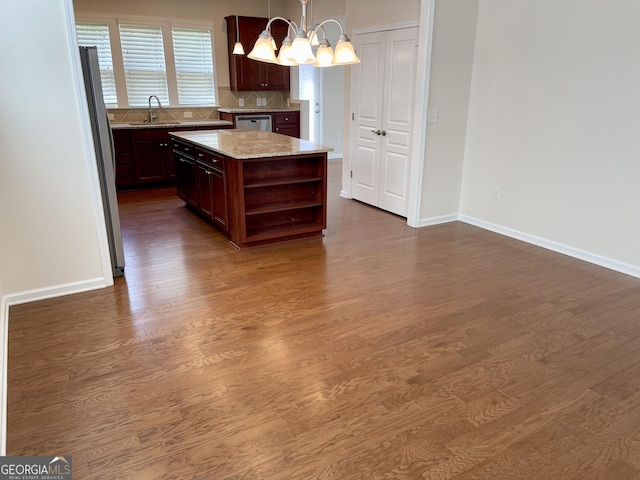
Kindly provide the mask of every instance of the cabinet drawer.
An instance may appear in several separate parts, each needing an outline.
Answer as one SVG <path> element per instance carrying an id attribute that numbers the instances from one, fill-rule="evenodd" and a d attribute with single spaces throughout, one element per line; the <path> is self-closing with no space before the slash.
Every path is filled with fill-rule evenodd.
<path id="1" fill-rule="evenodd" d="M 200 161 L 212 166 L 221 171 L 225 171 L 225 160 L 223 155 L 217 153 L 199 149 L 195 149 L 195 158 Z"/>
<path id="2" fill-rule="evenodd" d="M 172 147 L 174 151 L 186 155 L 190 157 L 194 156 L 196 152 L 195 148 L 184 143 L 178 141 L 174 139 L 173 141 L 172 139 Z"/>
<path id="3" fill-rule="evenodd" d="M 290 114 L 272 114 L 272 120 L 274 125 L 297 125 L 299 122 L 299 117 L 297 113 Z"/>

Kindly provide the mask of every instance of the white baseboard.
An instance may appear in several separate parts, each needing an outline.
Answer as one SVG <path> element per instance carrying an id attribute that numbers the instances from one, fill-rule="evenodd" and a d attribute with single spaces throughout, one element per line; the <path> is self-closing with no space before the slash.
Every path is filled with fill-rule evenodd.
<path id="1" fill-rule="evenodd" d="M 105 278 L 100 277 L 92 279 L 39 289 L 34 289 L 7 295 L 5 296 L 5 300 L 8 306 L 16 305 L 24 303 L 31 302 L 62 296 L 74 294 L 97 289 L 104 288 L 113 285 L 104 280 Z"/>
<path id="2" fill-rule="evenodd" d="M 340 194 L 339 196 L 343 198 L 350 199 L 351 199 L 350 193 L 344 190 L 341 190 Z"/>
<path id="3" fill-rule="evenodd" d="M 343 158 L 343 154 L 341 153 L 328 153 L 328 157 L 327 155 L 328 160 L 342 160 Z"/>
<path id="4" fill-rule="evenodd" d="M 453 222 L 458 220 L 458 214 L 454 214 L 452 215 L 448 215 L 442 216 L 423 219 L 420 219 L 418 225 L 415 227 L 421 227 L 437 225 L 447 223 Z"/>
<path id="5" fill-rule="evenodd" d="M 0 297 L 0 418 L 0 456 L 6 456 L 7 410 L 7 374 L 8 352 L 8 339 L 9 307 L 14 305 L 93 290 L 107 287 L 113 285 L 103 278 L 97 278 L 84 281 L 71 283 L 47 288 L 30 290 L 7 295 Z"/>
<path id="6" fill-rule="evenodd" d="M 615 260 L 553 241 L 522 232 L 464 215 L 459 215 L 458 220 L 484 229 L 538 246 L 553 251 L 625 274 L 635 277 L 640 278 L 640 267 Z"/>

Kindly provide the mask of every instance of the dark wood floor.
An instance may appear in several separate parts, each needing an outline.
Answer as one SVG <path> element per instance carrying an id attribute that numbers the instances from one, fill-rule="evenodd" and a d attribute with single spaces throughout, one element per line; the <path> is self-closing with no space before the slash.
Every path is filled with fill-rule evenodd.
<path id="1" fill-rule="evenodd" d="M 112 288 L 10 308 L 8 455 L 72 455 L 76 479 L 450 479 L 640 479 L 640 280 L 459 223 L 416 229 L 407 228 L 404 220 L 338 196 L 339 164 L 333 163 L 328 224 L 326 237 L 237 252 L 227 240 L 181 205 L 170 190 L 121 194 L 121 211 L 127 260 L 126 275 Z"/>

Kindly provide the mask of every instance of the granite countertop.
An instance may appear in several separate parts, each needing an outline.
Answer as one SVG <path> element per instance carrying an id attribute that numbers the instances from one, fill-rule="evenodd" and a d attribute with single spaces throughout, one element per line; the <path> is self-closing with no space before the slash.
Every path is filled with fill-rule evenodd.
<path id="1" fill-rule="evenodd" d="M 284 112 L 295 112 L 299 111 L 299 108 L 289 107 L 278 107 L 274 108 L 266 107 L 239 107 L 237 108 L 218 108 L 219 113 L 220 112 L 236 114 L 250 114 L 261 113 Z"/>
<path id="2" fill-rule="evenodd" d="M 246 159 L 331 152 L 332 148 L 312 143 L 305 140 L 279 134 L 264 131 L 252 130 L 226 129 L 222 130 L 169 132 L 172 136 L 198 145 L 236 159 Z"/>
<path id="3" fill-rule="evenodd" d="M 191 121 L 160 122 L 154 123 L 122 123 L 112 122 L 110 125 L 113 130 L 122 129 L 141 129 L 164 128 L 186 127 L 201 126 L 233 126 L 233 123 L 229 121 L 219 120 L 195 120 Z"/>

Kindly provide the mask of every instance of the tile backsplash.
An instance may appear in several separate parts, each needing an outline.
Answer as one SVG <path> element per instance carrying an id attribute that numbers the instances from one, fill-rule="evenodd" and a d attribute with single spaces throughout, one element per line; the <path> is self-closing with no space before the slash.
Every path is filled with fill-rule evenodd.
<path id="1" fill-rule="evenodd" d="M 219 120 L 218 108 L 236 108 L 241 107 L 252 108 L 256 107 L 265 108 L 279 108 L 287 106 L 287 101 L 291 101 L 289 92 L 275 92 L 257 91 L 235 92 L 225 89 L 218 89 L 218 107 L 176 107 L 162 108 L 157 111 L 158 120 L 162 122 L 178 121 L 187 119 L 195 121 L 204 120 Z M 148 108 L 140 107 L 136 108 L 122 108 L 108 109 L 111 121 L 118 123 L 140 123 L 148 118 Z"/>

